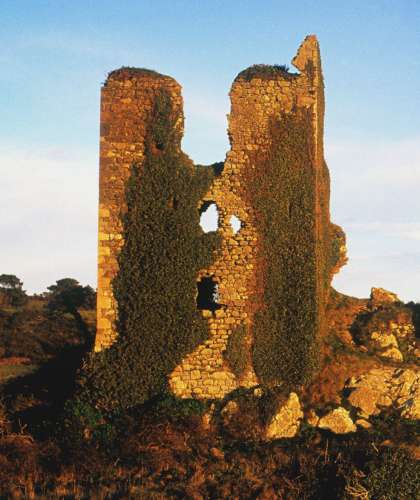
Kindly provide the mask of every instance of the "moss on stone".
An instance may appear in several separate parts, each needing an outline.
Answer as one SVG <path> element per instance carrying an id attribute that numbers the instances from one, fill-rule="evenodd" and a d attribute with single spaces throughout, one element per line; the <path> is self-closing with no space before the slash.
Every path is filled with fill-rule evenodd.
<path id="1" fill-rule="evenodd" d="M 123 66 L 120 68 L 112 71 L 108 73 L 108 79 L 119 78 L 123 75 L 128 76 L 126 77 L 134 76 L 138 77 L 139 76 L 154 77 L 159 78 L 164 77 L 171 78 L 166 75 L 164 75 L 154 70 L 149 69 L 145 68 L 140 68 L 127 66 Z"/>
<path id="2" fill-rule="evenodd" d="M 235 79 L 235 82 L 240 80 L 249 81 L 254 78 L 267 79 L 277 78 L 280 76 L 286 79 L 292 79 L 299 75 L 297 74 L 289 72 L 289 68 L 285 65 L 277 65 L 257 64 L 251 66 L 244 70 L 239 73 Z"/>

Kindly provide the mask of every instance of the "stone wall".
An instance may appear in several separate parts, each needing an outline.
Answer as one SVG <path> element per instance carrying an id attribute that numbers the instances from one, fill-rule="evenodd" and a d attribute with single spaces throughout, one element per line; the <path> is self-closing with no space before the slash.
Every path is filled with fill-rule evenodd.
<path id="1" fill-rule="evenodd" d="M 307 167 L 314 169 L 314 192 L 312 248 L 316 258 L 316 271 L 313 277 L 317 294 L 313 297 L 320 320 L 317 328 L 322 330 L 327 291 L 325 276 L 329 272 L 324 250 L 324 244 L 330 230 L 329 221 L 329 178 L 323 155 L 323 123 L 324 107 L 323 84 L 318 42 L 314 36 L 308 36 L 300 47 L 293 63 L 300 73 L 277 72 L 270 75 L 250 77 L 240 74 L 233 83 L 230 94 L 232 106 L 229 118 L 229 135 L 231 146 L 222 171 L 196 210 L 208 201 L 217 204 L 219 217 L 218 230 L 222 237 L 222 244 L 211 267 L 200 272 L 196 279 L 209 278 L 218 286 L 218 309 L 205 309 L 200 312 L 209 320 L 210 338 L 188 355 L 169 376 L 169 384 L 173 393 L 179 397 L 220 398 L 240 386 L 249 387 L 259 384 L 252 365 L 253 319 L 256 310 L 261 306 L 262 286 L 259 273 L 264 266 L 259 248 L 259 235 L 256 230 L 255 219 L 257 215 L 245 195 L 244 182 L 248 169 L 256 169 L 255 158 L 262 157 L 271 147 L 270 125 L 283 113 L 295 113 L 300 108 L 310 109 L 311 116 L 312 164 Z M 122 244 L 120 214 L 124 207 L 124 186 L 132 162 L 141 163 L 143 157 L 145 128 L 156 91 L 163 87 L 170 91 L 175 106 L 183 106 L 179 86 L 173 79 L 146 72 L 126 69 L 111 73 L 102 91 L 101 126 L 101 159 L 99 227 L 98 316 L 98 331 L 95 349 L 100 350 L 110 345 L 116 338 L 115 324 L 117 309 L 113 296 L 111 282 L 118 271 L 117 256 Z M 240 327 L 245 329 L 244 348 L 247 360 L 243 373 L 235 375 L 226 358 L 226 350 L 230 336 Z M 232 215 L 241 221 L 241 229 L 236 234 L 231 225 Z"/>
<path id="2" fill-rule="evenodd" d="M 98 267 L 97 332 L 94 350 L 99 351 L 111 345 L 117 336 L 115 324 L 117 312 L 117 305 L 113 297 L 112 282 L 118 271 L 117 257 L 123 243 L 122 234 L 121 214 L 125 207 L 125 185 L 133 163 L 141 165 L 143 161 L 145 136 L 149 118 L 157 93 L 164 88 L 172 97 L 173 107 L 182 109 L 181 89 L 178 83 L 171 78 L 151 71 L 128 68 L 124 68 L 110 73 L 101 91 L 99 205 Z M 179 127 L 183 128 L 183 123 L 179 123 Z"/>
<path id="3" fill-rule="evenodd" d="M 282 112 L 296 112 L 296 108 L 303 107 L 312 109 L 313 151 L 314 162 L 312 168 L 316 169 L 314 189 L 316 193 L 316 204 L 314 208 L 315 230 L 313 237 L 313 250 L 318 253 L 323 237 L 322 228 L 326 225 L 329 229 L 329 181 L 323 157 L 322 131 L 324 106 L 323 101 L 323 87 L 318 44 L 315 37 L 307 37 L 292 63 L 302 72 L 296 75 L 279 73 L 268 77 L 257 77 L 249 79 L 238 77 L 233 84 L 230 94 L 232 106 L 229 118 L 229 133 L 231 149 L 227 156 L 222 173 L 215 181 L 205 200 L 215 202 L 219 212 L 219 230 L 223 237 L 221 249 L 214 264 L 208 269 L 201 271 L 199 278 L 205 276 L 212 277 L 218 285 L 219 298 L 222 308 L 214 312 L 204 311 L 208 318 L 211 334 L 209 339 L 186 358 L 182 364 L 171 374 L 170 381 L 173 392 L 180 397 L 199 397 L 210 398 L 221 397 L 240 386 L 249 387 L 259 384 L 252 365 L 251 347 L 253 340 L 252 331 L 253 315 L 256 309 L 261 306 L 257 272 L 261 267 L 257 232 L 254 223 L 256 214 L 244 195 L 243 184 L 247 169 L 255 169 L 254 159 L 263 156 L 271 146 L 270 122 Z M 241 325 L 245 326 L 247 333 L 248 366 L 241 377 L 235 377 L 224 356 L 229 336 Z M 319 315 L 323 316 L 325 300 L 320 277 L 314 276 L 318 289 L 317 294 L 322 296 L 319 302 Z M 238 217 L 242 224 L 240 231 L 234 235 L 230 222 L 232 216 Z M 326 264 L 320 254 L 318 261 L 317 273 L 322 276 Z"/>

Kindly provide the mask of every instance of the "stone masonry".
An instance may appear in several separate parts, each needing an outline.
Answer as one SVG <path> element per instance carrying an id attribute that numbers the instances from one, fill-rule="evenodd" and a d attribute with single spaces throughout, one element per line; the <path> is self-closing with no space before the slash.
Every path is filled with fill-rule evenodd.
<path id="1" fill-rule="evenodd" d="M 323 131 L 324 97 L 319 47 L 315 36 L 307 36 L 292 63 L 301 72 L 297 74 L 276 74 L 267 78 L 235 79 L 230 94 L 232 104 L 228 131 L 231 144 L 221 174 L 217 176 L 198 209 L 205 203 L 215 202 L 218 210 L 218 230 L 222 237 L 222 243 L 210 268 L 202 270 L 197 277 L 197 282 L 206 277 L 212 279 L 218 288 L 219 309 L 200 311 L 209 322 L 210 338 L 188 355 L 168 377 L 169 384 L 174 394 L 180 397 L 221 398 L 239 386 L 250 387 L 258 384 L 251 358 L 253 316 L 258 305 L 259 236 L 255 228 L 255 212 L 245 199 L 242 183 L 247 169 L 255 168 L 252 159 L 267 152 L 271 146 L 270 123 L 283 112 L 290 113 L 299 108 L 309 108 L 312 116 L 312 165 L 308 167 L 315 170 L 315 193 L 313 246 L 318 265 L 313 279 L 316 284 L 316 299 L 320 321 L 318 329 L 322 328 L 327 291 L 322 278 L 326 271 L 322 255 L 325 227 L 329 227 L 329 178 L 323 155 Z M 175 107 L 182 107 L 181 88 L 173 79 L 150 72 L 123 69 L 111 73 L 102 90 L 101 119 L 99 234 L 98 297 L 98 331 L 94 350 L 99 351 L 111 345 L 117 338 L 115 323 L 118 313 L 112 290 L 112 280 L 118 271 L 117 255 L 123 243 L 120 215 L 124 208 L 124 187 L 132 162 L 141 163 L 143 158 L 145 127 L 157 90 L 164 88 L 170 92 Z M 238 378 L 231 370 L 224 355 L 229 337 L 239 327 L 245 328 L 245 343 L 249 355 L 247 370 Z M 231 224 L 232 215 L 241 221 L 240 231 L 235 232 Z"/>

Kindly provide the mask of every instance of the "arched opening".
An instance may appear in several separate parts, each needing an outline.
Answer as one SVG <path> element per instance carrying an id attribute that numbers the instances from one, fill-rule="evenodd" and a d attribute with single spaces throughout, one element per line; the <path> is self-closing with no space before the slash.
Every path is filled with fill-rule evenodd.
<path id="1" fill-rule="evenodd" d="M 198 292 L 197 297 L 197 308 L 200 310 L 207 310 L 214 311 L 223 307 L 218 302 L 219 299 L 218 286 L 213 277 L 204 277 L 199 281 L 197 283 L 197 288 Z"/>
<path id="2" fill-rule="evenodd" d="M 205 201 L 199 210 L 200 216 L 200 224 L 204 232 L 208 233 L 212 231 L 217 231 L 219 227 L 219 215 L 217 206 L 215 202 L 211 201 Z"/>

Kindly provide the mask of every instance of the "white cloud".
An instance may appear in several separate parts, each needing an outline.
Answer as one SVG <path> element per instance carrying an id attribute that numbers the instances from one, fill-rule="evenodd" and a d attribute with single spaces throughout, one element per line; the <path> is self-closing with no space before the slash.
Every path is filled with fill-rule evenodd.
<path id="1" fill-rule="evenodd" d="M 96 224 L 97 202 L 97 158 L 96 151 L 76 154 L 62 148 L 26 149 L 15 146 L 0 144 L 0 155 L 2 159 L 0 170 L 3 188 L 0 200 L 0 229 L 2 236 L 0 273 L 10 273 L 18 275 L 24 282 L 27 290 L 38 292 L 64 276 L 70 276 L 96 286 Z"/>
<path id="2" fill-rule="evenodd" d="M 397 141 L 379 142 L 331 142 L 326 144 L 327 158 L 332 177 L 331 204 L 333 221 L 341 225 L 347 234 L 349 262 L 334 281 L 335 285 L 345 292 L 361 296 L 368 295 L 371 286 L 383 286 L 399 293 L 404 300 L 420 300 L 420 249 L 418 243 L 420 239 L 420 137 Z"/>

